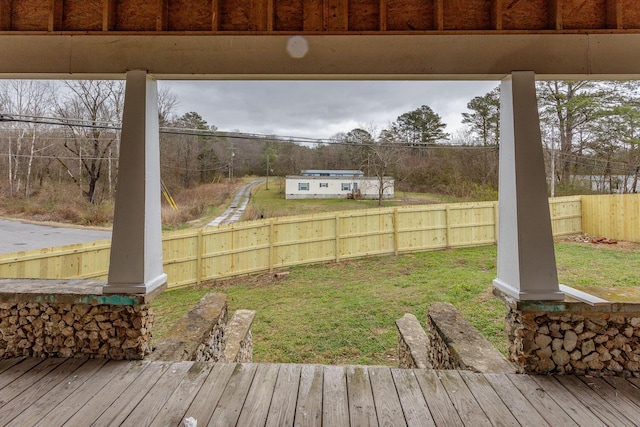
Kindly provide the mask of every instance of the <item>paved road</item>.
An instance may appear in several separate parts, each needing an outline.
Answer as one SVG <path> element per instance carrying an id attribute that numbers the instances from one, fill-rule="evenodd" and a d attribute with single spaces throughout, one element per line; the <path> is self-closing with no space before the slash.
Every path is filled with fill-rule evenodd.
<path id="1" fill-rule="evenodd" d="M 26 250 L 60 246 L 72 244 L 88 242 L 107 239 L 111 238 L 111 232 L 91 229 L 78 228 L 58 227 L 32 224 L 9 220 L 4 220 L 0 219 L 0 253 L 8 253 Z"/>
<path id="2" fill-rule="evenodd" d="M 247 184 L 239 189 L 234 198 L 231 204 L 222 214 L 206 225 L 207 226 L 217 226 L 223 224 L 227 224 L 239 221 L 248 204 L 251 190 L 257 185 L 265 181 L 265 179 L 258 179 Z"/>
<path id="3" fill-rule="evenodd" d="M 111 239 L 111 232 L 84 228 L 58 227 L 25 223 L 18 221 L 0 219 L 0 254 L 35 249 L 61 246 L 107 239 Z M 210 222 L 207 226 L 216 226 L 222 224 L 226 224 L 238 221 L 244 212 L 248 203 L 251 189 L 265 180 L 260 178 L 240 188 L 229 207 L 221 215 Z"/>

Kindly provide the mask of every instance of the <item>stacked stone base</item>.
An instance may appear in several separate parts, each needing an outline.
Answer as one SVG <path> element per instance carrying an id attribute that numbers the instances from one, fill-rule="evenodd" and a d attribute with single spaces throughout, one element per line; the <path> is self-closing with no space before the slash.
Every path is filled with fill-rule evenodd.
<path id="1" fill-rule="evenodd" d="M 253 348 L 252 343 L 251 326 L 256 313 L 249 310 L 237 310 L 229 320 L 228 317 L 227 297 L 223 294 L 211 293 L 206 295 L 167 332 L 163 339 L 155 344 L 155 348 L 151 356 L 152 360 L 179 361 L 248 362 L 252 361 Z"/>
<path id="2" fill-rule="evenodd" d="M 448 303 L 432 303 L 429 307 L 427 322 L 429 329 L 429 348 L 428 355 L 430 363 L 435 369 L 456 369 L 487 373 L 493 373 L 516 372 L 516 367 L 511 363 L 485 338 L 470 324 L 454 306 Z"/>
<path id="3" fill-rule="evenodd" d="M 151 350 L 151 334 L 154 318 L 150 303 L 164 288 L 160 287 L 149 294 L 103 294 L 106 281 L 75 279 L 45 280 L 33 279 L 0 279 L 0 359 L 19 357 L 78 357 L 120 359 L 143 359 Z"/>
<path id="4" fill-rule="evenodd" d="M 506 317 L 505 325 L 510 345 L 509 356 L 525 373 L 544 374 L 572 374 L 597 376 L 612 375 L 640 377 L 640 305 L 616 303 L 594 306 L 578 302 L 518 302 L 512 301 L 497 292 L 507 303 L 509 311 Z"/>
<path id="5" fill-rule="evenodd" d="M 154 318 L 150 305 L 64 304 L 28 302 L 2 302 L 0 306 L 0 358 L 22 357 L 95 357 L 117 359 L 143 359 L 150 351 L 151 330 Z"/>
<path id="6" fill-rule="evenodd" d="M 446 303 L 432 303 L 429 307 L 427 318 L 429 334 L 425 333 L 415 316 L 408 314 L 396 321 L 399 343 L 399 368 L 416 368 L 469 370 L 474 372 L 493 373 L 516 372 L 516 368 L 497 350 L 457 311 L 453 305 Z"/>

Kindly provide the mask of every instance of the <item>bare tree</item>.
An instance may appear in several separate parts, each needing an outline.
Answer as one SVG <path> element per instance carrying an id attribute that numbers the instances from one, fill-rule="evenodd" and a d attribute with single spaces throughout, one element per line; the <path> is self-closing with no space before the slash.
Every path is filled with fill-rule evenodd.
<path id="1" fill-rule="evenodd" d="M 542 120 L 545 125 L 556 127 L 560 142 L 559 153 L 559 166 L 556 171 L 560 182 L 569 181 L 573 172 L 572 165 L 575 169 L 574 154 L 581 155 L 586 145 L 586 140 L 580 137 L 586 126 L 598 116 L 601 94 L 595 84 L 589 81 L 545 81 L 538 84 L 537 88 Z"/>
<path id="2" fill-rule="evenodd" d="M 110 160 L 113 153 L 112 146 L 117 143 L 119 137 L 117 132 L 108 126 L 121 121 L 124 92 L 124 83 L 120 81 L 79 80 L 65 82 L 65 86 L 69 93 L 62 104 L 58 105 L 58 114 L 62 117 L 68 119 L 68 135 L 63 146 L 78 159 L 78 169 L 75 174 L 72 167 L 63 160 L 59 159 L 71 177 L 79 186 L 88 201 L 97 204 L 96 193 L 97 184 L 101 176 L 106 163 L 110 166 Z M 82 121 L 83 126 L 78 126 L 78 120 Z M 85 175 L 88 183 L 82 182 Z"/>
<path id="3" fill-rule="evenodd" d="M 366 161 L 366 166 L 370 174 L 377 178 L 378 200 L 378 206 L 382 206 L 382 203 L 385 192 L 393 185 L 393 180 L 389 180 L 388 176 L 390 172 L 399 170 L 399 164 L 403 158 L 403 156 L 407 149 L 406 145 L 396 140 L 392 132 L 387 131 L 383 131 L 376 142 L 365 144 L 367 152 Z"/>
<path id="4" fill-rule="evenodd" d="M 162 127 L 168 126 L 171 122 L 175 120 L 175 111 L 179 103 L 177 95 L 168 88 L 164 87 L 161 87 L 158 92 L 158 104 L 159 126 Z"/>
<path id="5" fill-rule="evenodd" d="M 39 132 L 42 125 L 33 123 L 33 119 L 45 115 L 51 107 L 53 96 L 52 86 L 49 82 L 29 80 L 8 80 L 0 83 L 0 96 L 2 109 L 9 119 L 17 120 L 7 122 L 8 154 L 8 173 L 9 195 L 14 196 L 21 191 L 24 182 L 24 194 L 27 198 L 31 192 L 31 178 L 36 147 L 39 140 Z M 26 165 L 22 162 L 26 157 Z"/>

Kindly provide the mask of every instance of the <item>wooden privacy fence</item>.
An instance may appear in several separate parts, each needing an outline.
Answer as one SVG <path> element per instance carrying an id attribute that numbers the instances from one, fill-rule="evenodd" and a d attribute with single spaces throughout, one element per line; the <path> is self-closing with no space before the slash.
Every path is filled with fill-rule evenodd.
<path id="1" fill-rule="evenodd" d="M 636 242 L 640 242 L 640 194 L 626 194 L 624 195 L 604 195 L 582 196 L 582 208 L 583 216 L 582 220 L 584 233 L 593 236 Z"/>
<path id="2" fill-rule="evenodd" d="M 164 269 L 168 276 L 170 288 L 196 284 L 202 281 L 222 278 L 304 264 L 341 260 L 366 256 L 389 255 L 447 248 L 495 244 L 497 235 L 497 202 L 427 205 L 359 210 L 312 215 L 274 218 L 199 229 L 167 232 L 163 235 Z M 100 241 L 92 243 L 0 255 L 0 278 L 34 278 L 49 279 L 72 278 L 107 278 L 110 241 Z M 576 234 L 582 232 L 581 196 L 550 199 L 550 206 L 554 235 Z"/>

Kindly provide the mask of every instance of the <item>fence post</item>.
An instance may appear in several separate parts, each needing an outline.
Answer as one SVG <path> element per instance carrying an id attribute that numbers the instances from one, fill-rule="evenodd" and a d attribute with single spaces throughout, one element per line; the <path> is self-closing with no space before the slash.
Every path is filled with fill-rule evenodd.
<path id="1" fill-rule="evenodd" d="M 268 262 L 269 272 L 273 272 L 274 260 L 274 254 L 275 250 L 274 245 L 275 236 L 274 229 L 274 219 L 272 218 L 269 222 L 269 260 Z"/>
<path id="2" fill-rule="evenodd" d="M 199 227 L 197 235 L 197 258 L 196 267 L 197 271 L 196 284 L 200 285 L 203 275 L 202 271 L 203 267 L 202 262 L 204 249 L 203 234 L 203 229 Z"/>
<path id="3" fill-rule="evenodd" d="M 230 273 L 234 273 L 235 271 L 235 259 L 234 255 L 235 243 L 235 232 L 234 223 L 230 224 L 231 229 L 230 232 L 231 236 L 230 241 Z"/>
<path id="4" fill-rule="evenodd" d="M 582 195 L 578 197 L 580 197 L 580 201 L 581 227 L 581 232 L 582 234 L 586 234 L 587 224 L 587 219 L 585 213 L 585 204 L 586 196 Z"/>
<path id="5" fill-rule="evenodd" d="M 335 250 L 335 261 L 338 262 L 340 258 L 339 248 L 340 244 L 340 239 L 339 214 L 336 213 L 335 218 Z"/>
<path id="6" fill-rule="evenodd" d="M 394 252 L 395 256 L 397 256 L 399 252 L 399 226 L 398 221 L 399 215 L 398 208 L 394 206 L 393 215 L 394 239 Z"/>
<path id="7" fill-rule="evenodd" d="M 450 214 L 450 211 L 449 204 L 446 204 L 445 207 L 445 247 L 449 249 L 450 243 L 450 234 L 451 230 L 449 218 Z"/>

